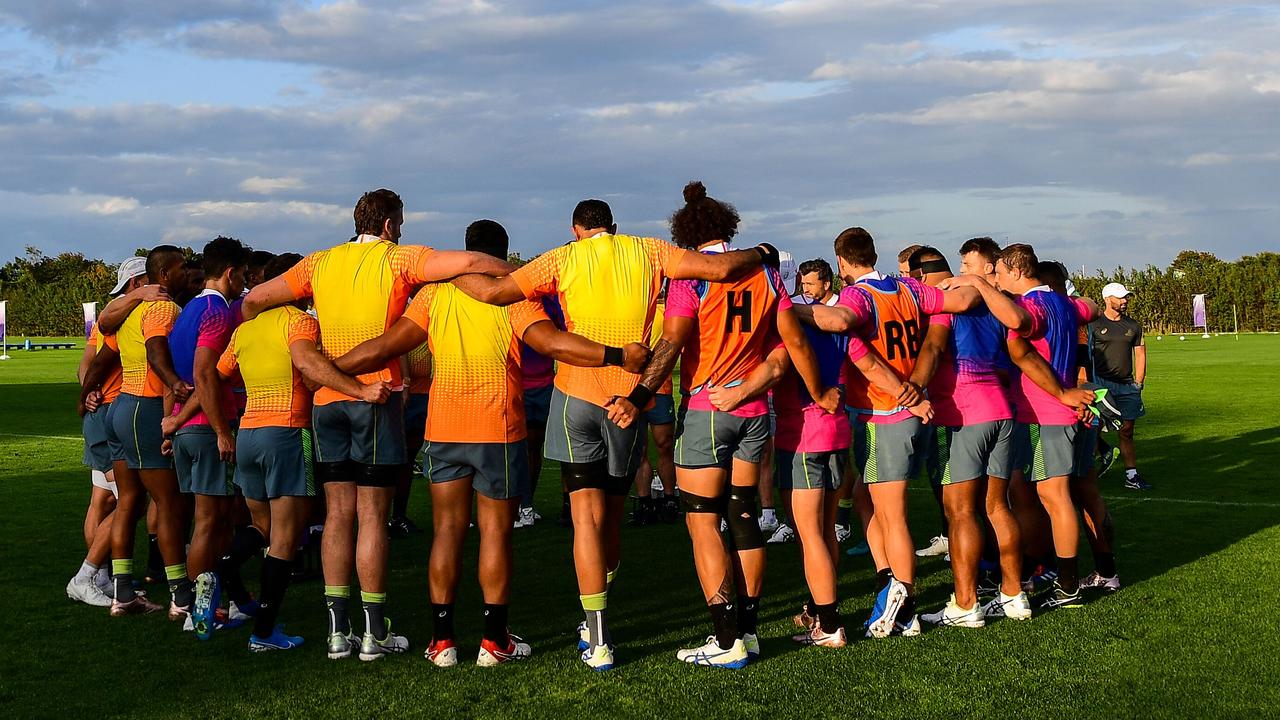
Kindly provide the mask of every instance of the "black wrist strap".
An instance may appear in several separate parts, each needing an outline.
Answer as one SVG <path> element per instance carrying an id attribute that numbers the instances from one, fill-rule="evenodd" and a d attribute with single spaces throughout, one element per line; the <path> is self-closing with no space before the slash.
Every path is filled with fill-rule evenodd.
<path id="1" fill-rule="evenodd" d="M 627 397 L 628 401 L 632 403 L 637 409 L 644 409 L 655 394 L 642 384 L 638 384 Z"/>
<path id="2" fill-rule="evenodd" d="M 604 354 L 604 364 L 611 366 L 622 366 L 625 361 L 623 349 L 618 347 L 606 346 Z"/>

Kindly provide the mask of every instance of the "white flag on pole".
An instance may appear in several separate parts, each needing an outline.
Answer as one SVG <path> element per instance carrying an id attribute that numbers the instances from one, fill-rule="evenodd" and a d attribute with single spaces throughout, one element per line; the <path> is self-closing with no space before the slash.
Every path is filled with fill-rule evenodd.
<path id="1" fill-rule="evenodd" d="M 96 321 L 96 310 L 97 302 L 91 302 L 87 303 L 82 303 L 84 318 L 85 335 L 86 339 L 91 335 L 93 326 Z"/>
<path id="2" fill-rule="evenodd" d="M 5 360 L 9 359 L 7 352 L 7 340 L 6 317 L 6 311 L 7 301 L 0 301 L 0 360 Z"/>

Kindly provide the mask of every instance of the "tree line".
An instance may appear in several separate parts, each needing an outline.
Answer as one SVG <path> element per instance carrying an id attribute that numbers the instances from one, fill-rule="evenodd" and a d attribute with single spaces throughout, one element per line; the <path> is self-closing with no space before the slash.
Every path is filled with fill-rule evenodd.
<path id="1" fill-rule="evenodd" d="M 1226 262 L 1206 251 L 1182 251 L 1167 268 L 1124 269 L 1072 278 L 1080 294 L 1100 300 L 1103 285 L 1119 281 L 1135 293 L 1127 311 L 1151 333 L 1192 332 L 1191 302 L 1193 294 L 1205 293 L 1207 317 L 1211 332 L 1224 332 L 1233 329 L 1233 305 L 1238 313 L 1239 329 L 1246 332 L 1280 331 L 1280 253 L 1265 252 Z M 26 247 L 26 254 L 0 266 L 0 300 L 6 300 L 9 337 L 75 335 L 84 332 L 81 303 L 97 301 L 100 309 L 110 299 L 106 294 L 115 284 L 116 265 L 69 251 L 50 258 L 34 247 Z M 528 261 L 514 253 L 509 258 L 516 266 Z M 187 259 L 198 260 L 198 253 L 183 247 Z M 146 255 L 146 249 L 138 249 L 138 255 Z"/>

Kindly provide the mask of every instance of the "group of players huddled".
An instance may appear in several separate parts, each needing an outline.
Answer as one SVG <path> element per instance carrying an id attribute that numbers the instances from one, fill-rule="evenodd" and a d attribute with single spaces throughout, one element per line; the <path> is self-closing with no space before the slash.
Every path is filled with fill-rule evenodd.
<path id="1" fill-rule="evenodd" d="M 453 617 L 465 533 L 477 527 L 484 624 L 477 665 L 528 659 L 532 648 L 507 628 L 514 529 L 537 519 L 530 501 L 543 456 L 559 463 L 584 621 L 577 628 L 582 663 L 598 671 L 613 667 L 616 650 L 605 615 L 621 562 L 620 529 L 632 485 L 649 496 L 648 426 L 652 423 L 665 501 L 644 497 L 637 511 L 684 517 L 713 631 L 704 644 L 677 652 L 680 661 L 739 669 L 758 656 L 757 622 L 765 571 L 765 531 L 778 527 L 771 501 L 760 518 L 760 487 L 777 492 L 802 555 L 809 596 L 794 618 L 799 644 L 839 648 L 848 642 L 838 595 L 839 529 L 856 509 L 878 575 L 872 611 L 860 631 L 873 638 L 918 634 L 914 551 L 907 521 L 908 483 L 924 471 L 936 482 L 955 593 L 926 623 L 979 628 L 992 618 L 1027 619 L 1038 609 L 1080 606 L 1082 588 L 1118 589 L 1110 519 L 1097 488 L 1097 394 L 1083 386 L 1089 363 L 1079 355 L 1081 330 L 1099 311 L 1091 300 L 1072 296 L 1063 266 L 1038 260 L 1031 246 L 973 238 L 959 247 L 960 275 L 934 247 L 908 248 L 898 277 L 881 275 L 873 236 L 859 226 L 842 231 L 833 242 L 839 279 L 825 260 L 803 262 L 795 296 L 784 284 L 780 252 L 766 244 L 734 250 L 739 213 L 694 181 L 670 219 L 672 242 L 619 234 L 606 202 L 584 199 L 572 213 L 573 240 L 517 268 L 508 263 L 508 236 L 499 223 L 481 219 L 467 228 L 463 252 L 400 244 L 404 204 L 393 191 L 366 192 L 354 209 L 355 238 L 306 256 L 252 252 L 238 240 L 220 237 L 203 247 L 198 284 L 178 248 L 162 245 L 121 265 L 115 295 L 92 330 L 80 371 L 86 463 L 94 470 L 94 498 L 84 527 L 88 554 L 67 595 L 120 616 L 163 611 L 134 581 L 134 531 L 145 510 L 169 589 L 168 617 L 203 639 L 247 621 L 251 651 L 287 650 L 303 644 L 276 624 L 304 534 L 319 523 L 329 659 L 375 660 L 410 648 L 385 612 L 389 533 L 413 529 L 404 512 L 415 458 L 430 486 L 433 533 L 428 569 L 433 632 L 425 657 L 440 668 L 459 662 Z M 1082 580 L 1077 567 L 1080 510 L 1097 569 Z M 349 616 L 353 568 L 359 584 L 365 631 L 357 635 Z M 253 555 L 263 557 L 257 594 L 250 594 L 239 569 Z M 679 358 L 679 397 L 674 409 L 671 375 Z"/>

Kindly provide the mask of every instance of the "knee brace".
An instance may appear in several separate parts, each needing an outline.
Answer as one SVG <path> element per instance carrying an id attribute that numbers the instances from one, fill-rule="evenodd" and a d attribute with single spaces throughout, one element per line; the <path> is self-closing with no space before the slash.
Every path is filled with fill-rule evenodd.
<path id="1" fill-rule="evenodd" d="M 333 462 L 325 462 L 317 461 L 313 462 L 313 477 L 321 484 L 332 482 L 356 482 L 358 469 L 356 464 L 348 460 Z"/>
<path id="2" fill-rule="evenodd" d="M 562 480 L 566 491 L 570 493 L 585 489 L 604 489 L 608 479 L 607 464 L 605 460 L 583 463 L 561 463 Z"/>
<path id="3" fill-rule="evenodd" d="M 688 492 L 682 491 L 679 496 L 682 510 L 686 513 L 708 513 L 721 514 L 724 508 L 723 498 L 710 498 L 698 495 Z"/>
<path id="4" fill-rule="evenodd" d="M 727 523 L 735 548 L 740 551 L 764 548 L 765 540 L 758 524 L 756 499 L 758 491 L 756 487 L 745 487 L 731 486 L 727 504 Z"/>

